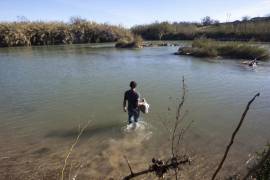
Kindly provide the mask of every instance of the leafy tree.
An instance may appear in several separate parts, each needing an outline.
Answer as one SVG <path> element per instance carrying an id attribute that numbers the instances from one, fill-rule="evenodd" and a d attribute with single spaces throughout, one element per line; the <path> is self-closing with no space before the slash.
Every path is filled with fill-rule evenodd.
<path id="1" fill-rule="evenodd" d="M 202 25 L 206 26 L 210 25 L 214 23 L 214 20 L 211 19 L 210 16 L 207 16 L 203 18 L 202 21 Z"/>
<path id="2" fill-rule="evenodd" d="M 250 20 L 250 17 L 248 16 L 243 16 L 242 19 L 242 21 L 246 21 Z"/>

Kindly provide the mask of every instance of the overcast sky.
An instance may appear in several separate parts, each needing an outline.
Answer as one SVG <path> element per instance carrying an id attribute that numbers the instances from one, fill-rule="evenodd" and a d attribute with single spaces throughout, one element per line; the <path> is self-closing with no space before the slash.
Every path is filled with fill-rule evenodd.
<path id="1" fill-rule="evenodd" d="M 0 21 L 16 21 L 18 16 L 24 16 L 30 20 L 38 20 L 49 21 L 53 20 L 62 21 L 68 21 L 73 16 L 79 16 L 86 19 L 104 23 L 116 24 L 120 24 L 127 27 L 137 24 L 141 24 L 150 23 L 156 21 L 201 21 L 202 17 L 209 16 L 220 21 L 231 21 L 240 19 L 244 16 L 248 16 L 252 17 L 270 15 L 270 0 L 132 0 L 56 0 L 0 0 L 0 5 L 1 9 L 0 14 Z"/>

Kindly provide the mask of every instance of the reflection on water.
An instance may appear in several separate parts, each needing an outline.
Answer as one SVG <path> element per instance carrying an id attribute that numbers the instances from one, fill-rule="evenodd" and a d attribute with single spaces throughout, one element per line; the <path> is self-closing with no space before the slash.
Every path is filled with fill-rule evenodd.
<path id="1" fill-rule="evenodd" d="M 146 48 L 138 50 L 114 49 L 111 44 L 99 44 L 94 46 L 86 45 L 56 46 L 41 47 L 9 48 L 0 48 L 0 174 L 5 174 L 6 179 L 13 179 L 20 176 L 26 179 L 40 179 L 40 172 L 47 172 L 48 177 L 57 179 L 57 175 L 61 168 L 66 153 L 78 133 L 78 125 L 91 121 L 90 125 L 85 131 L 78 146 L 72 154 L 71 161 L 75 164 L 72 172 L 82 179 L 92 177 L 121 177 L 129 172 L 122 155 L 127 155 L 135 169 L 143 169 L 153 156 L 165 157 L 168 147 L 168 133 L 160 121 L 166 120 L 171 122 L 175 117 L 176 98 L 180 95 L 181 77 L 185 76 L 188 89 L 186 107 L 189 111 L 187 121 L 195 120 L 185 139 L 185 147 L 189 153 L 196 155 L 196 161 L 200 163 L 199 167 L 188 169 L 185 176 L 195 180 L 198 175 L 207 177 L 222 153 L 230 135 L 236 125 L 247 102 L 258 91 L 262 94 L 252 106 L 230 155 L 231 159 L 224 167 L 224 173 L 234 170 L 244 171 L 244 162 L 248 159 L 248 155 L 253 153 L 262 147 L 270 137 L 269 125 L 270 109 L 270 62 L 263 62 L 254 69 L 233 60 L 221 60 L 203 59 L 171 55 L 178 49 L 174 47 L 164 47 Z M 148 100 L 151 105 L 151 113 L 142 116 L 144 128 L 126 131 L 127 115 L 123 112 L 121 106 L 123 95 L 128 86 L 130 80 L 137 80 L 139 93 Z M 80 164 L 84 165 L 77 171 Z"/>
<path id="2" fill-rule="evenodd" d="M 116 134 L 121 134 L 121 124 L 113 123 L 109 122 L 105 124 L 103 124 L 93 125 L 85 129 L 83 135 L 82 134 L 81 138 L 89 138 L 93 136 L 98 136 L 102 134 L 104 134 L 108 135 L 112 133 L 116 136 Z M 52 138 L 56 137 L 61 138 L 73 138 L 77 136 L 79 132 L 78 128 L 74 128 L 67 130 L 63 130 L 61 129 L 52 131 L 45 135 L 46 138 Z"/>

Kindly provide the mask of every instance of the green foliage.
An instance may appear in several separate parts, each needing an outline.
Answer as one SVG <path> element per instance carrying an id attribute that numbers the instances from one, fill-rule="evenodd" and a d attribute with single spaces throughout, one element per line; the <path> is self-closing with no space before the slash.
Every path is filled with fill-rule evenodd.
<path id="1" fill-rule="evenodd" d="M 166 22 L 160 22 L 162 23 L 155 22 L 155 23 L 147 25 L 139 25 L 131 28 L 131 30 L 134 34 L 141 35 L 143 39 L 150 40 L 175 40 L 188 39 L 192 39 L 194 38 L 194 34 L 192 34 L 196 31 L 197 27 L 197 24 L 191 23 L 173 23 L 173 24 Z"/>
<path id="2" fill-rule="evenodd" d="M 114 26 L 106 24 L 98 24 L 94 22 L 87 21 L 83 19 L 79 18 L 71 18 L 71 23 L 55 22 L 32 22 L 26 21 L 20 22 L 4 23 L 0 23 L 0 47 L 22 46 L 41 45 L 52 45 L 78 43 L 86 43 L 109 42 L 114 42 L 122 38 L 133 38 L 131 32 L 124 28 L 119 26 Z"/>
<path id="3" fill-rule="evenodd" d="M 212 18 L 208 16 L 207 16 L 203 18 L 201 24 L 204 26 L 206 26 L 219 23 L 217 20 L 210 19 Z"/>
<path id="4" fill-rule="evenodd" d="M 269 54 L 267 50 L 263 48 L 253 45 L 249 44 L 237 43 L 226 43 L 225 45 L 221 45 L 217 47 L 217 49 L 219 53 L 220 56 L 223 56 L 228 57 L 242 59 L 240 58 L 247 59 L 255 59 L 255 58 L 259 60 L 267 59 L 269 56 Z"/>
<path id="5" fill-rule="evenodd" d="M 218 55 L 216 50 L 214 49 L 209 48 L 205 48 L 189 47 L 181 47 L 176 54 L 181 55 L 191 55 L 195 57 L 216 57 Z"/>
<path id="6" fill-rule="evenodd" d="M 269 58 L 269 52 L 265 49 L 259 46 L 250 43 L 232 42 L 222 42 L 209 39 L 197 39 L 193 41 L 192 46 L 191 48 L 179 48 L 178 53 L 178 54 L 187 55 L 192 55 L 198 57 L 214 57 L 219 56 L 232 58 L 239 59 L 255 59 L 261 60 Z"/>
<path id="7" fill-rule="evenodd" d="M 192 43 L 192 47 L 201 48 L 211 48 L 216 47 L 218 42 L 214 40 L 210 39 L 202 38 L 198 39 L 195 39 Z"/>
<path id="8" fill-rule="evenodd" d="M 255 171 L 254 176 L 257 180 L 269 180 L 270 178 L 270 157 L 268 156 L 265 161 L 260 168 L 259 168 Z M 268 145 L 266 149 L 262 152 L 257 154 L 257 163 L 261 161 L 262 158 L 266 156 L 267 153 L 270 149 L 270 145 Z"/>
<path id="9" fill-rule="evenodd" d="M 151 24 L 134 26 L 131 30 L 134 33 L 140 35 L 147 40 L 192 40 L 197 38 L 204 37 L 219 40 L 230 40 L 247 41 L 251 40 L 262 41 L 270 41 L 270 21 L 268 20 L 255 21 L 254 18 L 249 20 L 245 19 L 242 21 L 238 21 L 227 23 L 220 23 L 217 21 L 213 20 L 209 17 L 202 18 L 202 23 L 189 23 L 185 22 L 175 23 L 162 22 L 160 23 L 156 22 Z"/>

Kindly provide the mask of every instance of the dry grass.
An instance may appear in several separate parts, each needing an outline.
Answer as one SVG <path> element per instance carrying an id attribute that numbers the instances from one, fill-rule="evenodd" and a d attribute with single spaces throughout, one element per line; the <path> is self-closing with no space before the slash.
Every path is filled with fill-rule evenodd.
<path id="1" fill-rule="evenodd" d="M 51 45 L 85 43 L 112 42 L 114 42 L 122 38 L 130 38 L 133 36 L 130 31 L 120 26 L 116 26 L 105 24 L 99 24 L 94 22 L 82 20 L 80 19 L 71 23 L 55 22 L 18 22 L 4 23 L 0 23 L 0 47 L 24 46 L 43 45 Z"/>

